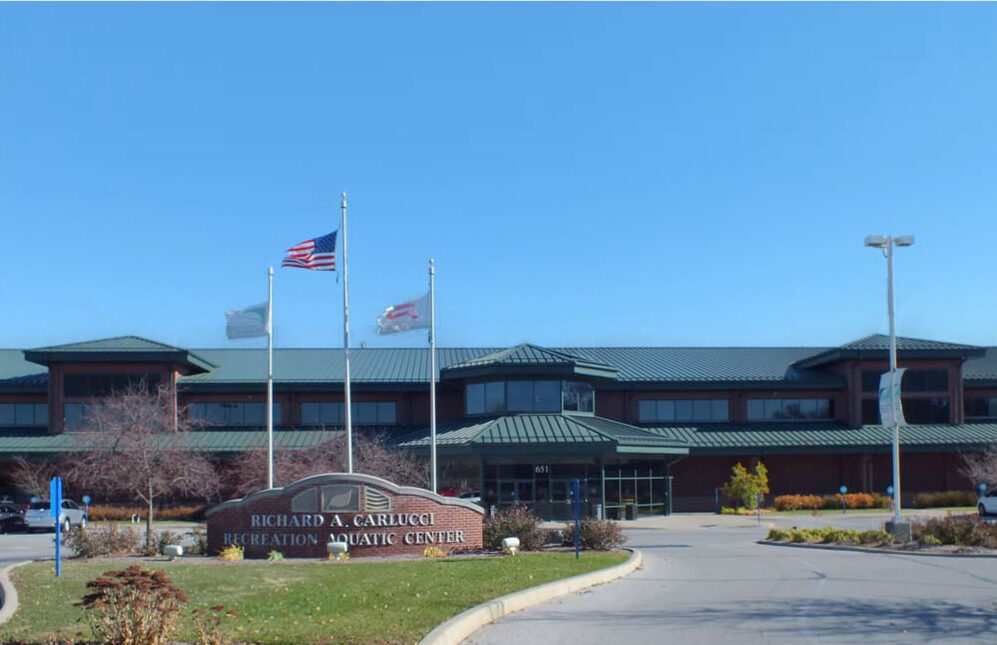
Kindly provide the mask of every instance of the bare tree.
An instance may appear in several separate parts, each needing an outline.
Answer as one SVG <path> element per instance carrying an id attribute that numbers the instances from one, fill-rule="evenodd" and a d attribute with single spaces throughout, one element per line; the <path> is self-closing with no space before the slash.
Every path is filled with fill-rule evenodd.
<path id="1" fill-rule="evenodd" d="M 18 456 L 14 461 L 11 479 L 17 488 L 30 495 L 45 498 L 49 493 L 51 479 L 64 470 L 64 465 L 57 462 L 30 462 Z"/>
<path id="2" fill-rule="evenodd" d="M 153 545 L 152 523 L 156 501 L 162 498 L 174 496 L 210 498 L 218 489 L 218 475 L 212 463 L 203 456 L 186 449 L 184 433 L 190 428 L 182 411 L 177 411 L 174 391 L 168 387 L 149 388 L 145 383 L 136 383 L 108 397 L 95 400 L 89 408 L 85 431 L 78 436 L 79 453 L 74 457 L 68 478 L 74 483 L 110 495 L 126 496 L 147 506 L 147 548 Z"/>
<path id="3" fill-rule="evenodd" d="M 958 471 L 974 484 L 985 483 L 990 488 L 997 488 L 997 445 L 990 445 L 987 450 L 981 453 L 968 453 L 962 455 L 962 464 Z"/>
<path id="4" fill-rule="evenodd" d="M 384 478 L 398 484 L 425 487 L 428 483 L 428 469 L 425 463 L 409 453 L 390 447 L 382 435 L 354 434 L 354 471 Z M 345 437 L 342 435 L 307 449 L 291 450 L 285 449 L 275 450 L 274 486 L 283 486 L 309 476 L 331 472 L 345 472 L 347 467 Z M 236 495 L 244 495 L 266 488 L 266 450 L 258 449 L 244 453 L 231 464 L 227 477 Z"/>

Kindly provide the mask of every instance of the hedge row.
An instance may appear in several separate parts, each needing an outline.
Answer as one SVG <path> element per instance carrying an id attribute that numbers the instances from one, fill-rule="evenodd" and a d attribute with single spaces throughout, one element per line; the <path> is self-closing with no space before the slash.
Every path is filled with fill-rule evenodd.
<path id="1" fill-rule="evenodd" d="M 814 495 L 783 495 L 775 497 L 773 501 L 773 507 L 778 511 L 797 510 L 808 510 L 841 509 L 843 500 L 846 508 L 890 508 L 890 500 L 887 496 L 877 493 L 848 493 L 844 495 L 839 494 L 822 496 Z"/>
<path id="2" fill-rule="evenodd" d="M 94 521 L 130 521 L 134 515 L 144 521 L 148 510 L 143 507 L 131 507 L 100 505 L 90 505 L 89 510 L 89 520 Z M 181 521 L 201 521 L 207 506 L 177 506 L 170 508 L 154 509 L 154 520 Z"/>
<path id="3" fill-rule="evenodd" d="M 971 491 L 948 491 L 944 492 L 920 493 L 914 496 L 913 504 L 917 508 L 954 507 L 975 507 L 978 499 L 976 493 Z"/>

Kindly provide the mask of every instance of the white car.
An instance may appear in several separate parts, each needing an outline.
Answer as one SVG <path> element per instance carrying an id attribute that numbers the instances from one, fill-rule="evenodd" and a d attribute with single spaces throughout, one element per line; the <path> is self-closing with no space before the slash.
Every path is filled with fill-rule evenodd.
<path id="1" fill-rule="evenodd" d="M 989 495 L 983 496 L 978 499 L 978 510 L 981 518 L 987 515 L 997 515 L 997 494 L 993 494 Z"/>
<path id="2" fill-rule="evenodd" d="M 55 523 L 50 511 L 50 504 L 47 500 L 32 503 L 24 515 L 24 521 L 29 530 L 40 529 L 55 530 Z M 85 510 L 72 500 L 64 499 L 62 505 L 59 520 L 62 532 L 68 532 L 72 526 L 86 526 L 87 519 Z"/>

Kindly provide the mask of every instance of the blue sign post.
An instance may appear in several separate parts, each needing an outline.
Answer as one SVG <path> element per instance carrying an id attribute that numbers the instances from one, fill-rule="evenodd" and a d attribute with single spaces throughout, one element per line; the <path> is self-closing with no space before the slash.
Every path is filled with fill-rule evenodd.
<path id="1" fill-rule="evenodd" d="M 89 520 L 89 506 L 92 500 L 91 496 L 88 494 L 84 494 L 81 499 L 85 507 L 85 516 L 88 522 Z"/>
<path id="2" fill-rule="evenodd" d="M 575 552 L 576 560 L 579 559 L 580 543 L 580 485 L 579 478 L 575 478 L 573 482 L 572 494 L 573 494 L 574 509 L 575 527 L 574 532 Z"/>
<path id="3" fill-rule="evenodd" d="M 846 511 L 846 500 L 845 495 L 847 492 L 847 487 L 844 485 L 840 485 L 839 491 L 841 495 L 842 503 L 842 512 L 845 513 Z"/>
<path id="4" fill-rule="evenodd" d="M 61 577 L 61 523 L 60 519 L 62 503 L 62 482 L 60 477 L 57 476 L 52 478 L 50 485 L 50 512 L 54 522 L 55 532 L 55 571 L 56 577 Z"/>

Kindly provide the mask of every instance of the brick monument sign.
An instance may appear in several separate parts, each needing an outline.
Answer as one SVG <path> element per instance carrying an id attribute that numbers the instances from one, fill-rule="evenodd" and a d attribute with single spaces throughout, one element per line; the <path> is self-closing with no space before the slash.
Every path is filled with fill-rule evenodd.
<path id="1" fill-rule="evenodd" d="M 246 558 L 264 558 L 272 550 L 282 552 L 285 557 L 322 558 L 327 557 L 327 542 L 347 542 L 351 557 L 421 554 L 427 546 L 436 545 L 445 551 L 482 549 L 483 508 L 467 501 L 441 496 L 420 488 L 399 486 L 374 476 L 356 474 L 332 473 L 302 479 L 285 487 L 262 491 L 217 505 L 206 512 L 208 553 L 215 553 L 232 544 L 243 546 Z"/>

